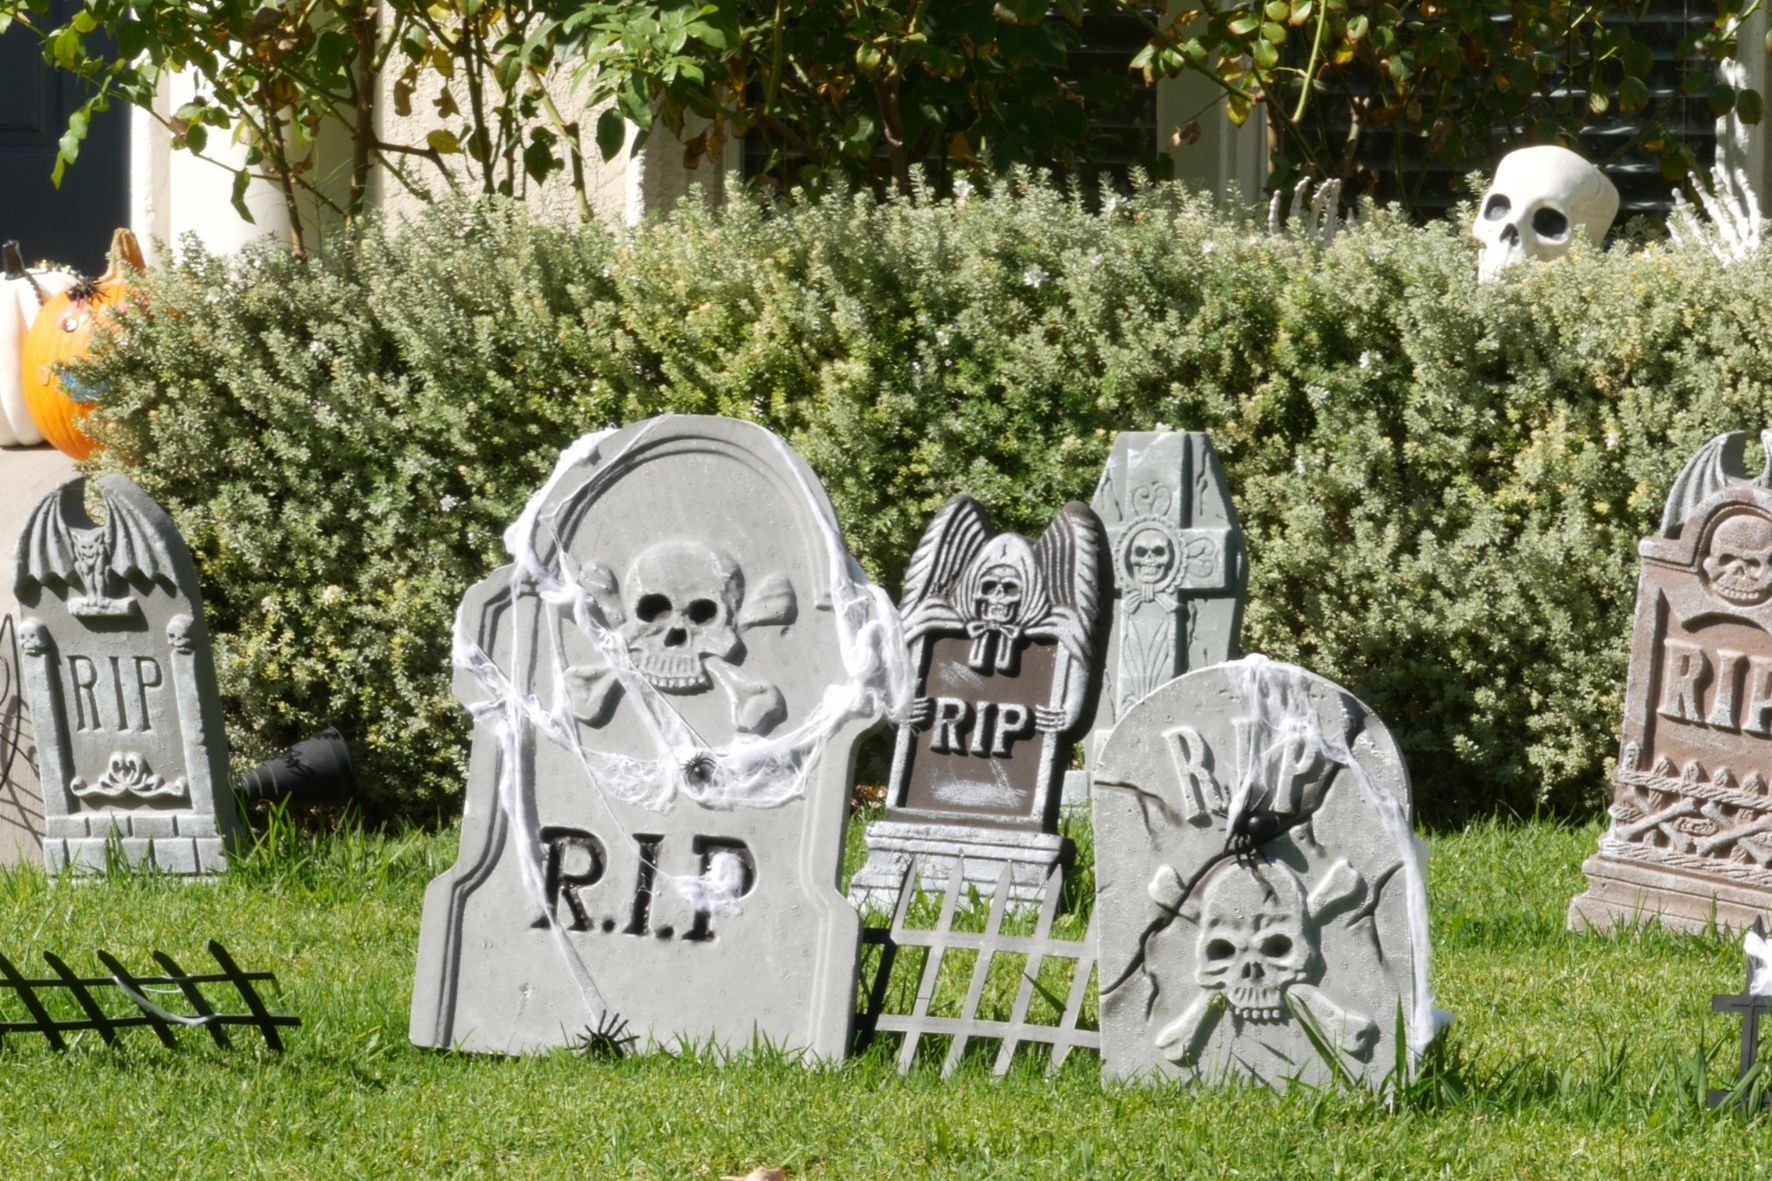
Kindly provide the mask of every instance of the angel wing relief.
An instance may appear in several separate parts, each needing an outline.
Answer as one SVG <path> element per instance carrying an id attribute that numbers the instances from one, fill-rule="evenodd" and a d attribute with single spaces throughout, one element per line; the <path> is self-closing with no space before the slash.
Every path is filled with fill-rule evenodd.
<path id="1" fill-rule="evenodd" d="M 1080 503 L 1068 503 L 1037 541 L 993 530 L 983 508 L 966 496 L 955 496 L 931 520 L 910 562 L 902 605 L 906 640 L 919 675 L 918 692 L 895 759 L 893 797 L 899 809 L 925 814 L 961 814 L 976 822 L 1041 826 L 1071 733 L 1079 726 L 1092 689 L 1104 538 L 1095 512 Z"/>

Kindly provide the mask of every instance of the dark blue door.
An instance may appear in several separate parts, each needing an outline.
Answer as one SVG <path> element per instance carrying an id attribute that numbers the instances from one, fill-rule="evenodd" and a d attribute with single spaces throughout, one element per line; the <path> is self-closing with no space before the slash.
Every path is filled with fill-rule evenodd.
<path id="1" fill-rule="evenodd" d="M 93 276 L 103 270 L 112 229 L 128 223 L 128 107 L 120 102 L 94 120 L 76 163 L 67 169 L 59 190 L 50 182 L 58 145 L 69 115 L 84 100 L 85 92 L 73 79 L 43 63 L 40 40 L 30 31 L 16 26 L 0 36 L 0 239 L 17 239 L 28 262 L 49 259 Z M 51 17 L 59 23 L 67 7 L 58 2 Z"/>

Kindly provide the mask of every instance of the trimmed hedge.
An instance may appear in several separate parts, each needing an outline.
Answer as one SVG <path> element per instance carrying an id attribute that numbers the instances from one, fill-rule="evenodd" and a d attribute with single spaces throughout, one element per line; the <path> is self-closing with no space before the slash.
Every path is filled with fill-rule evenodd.
<path id="1" fill-rule="evenodd" d="M 1064 499 L 1089 497 L 1115 431 L 1170 426 L 1208 430 L 1225 461 L 1252 556 L 1245 645 L 1340 680 L 1381 712 L 1407 751 L 1424 817 L 1441 823 L 1493 810 L 1578 812 L 1601 802 L 1621 705 L 1637 540 L 1652 528 L 1673 474 L 1714 433 L 1772 422 L 1772 306 L 1741 294 L 1772 287 L 1772 260 L 1722 268 L 1707 255 L 1660 246 L 1593 251 L 1477 288 L 1474 245 L 1459 222 L 1417 228 L 1380 213 L 1326 249 L 1258 231 L 1174 187 L 1150 187 L 1103 207 L 1020 176 L 958 204 L 840 197 L 781 209 L 741 203 L 713 213 L 690 207 L 629 234 L 541 225 L 513 206 L 448 206 L 396 234 L 369 233 L 339 258 L 307 265 L 266 249 L 226 262 L 192 249 L 146 279 L 145 297 L 86 377 L 106 384 L 105 462 L 127 470 L 177 517 L 204 573 L 237 761 L 334 722 L 348 734 L 378 802 L 414 813 L 438 809 L 461 789 L 467 726 L 448 689 L 448 632 L 459 595 L 504 557 L 499 536 L 567 441 L 584 431 L 669 411 L 750 417 L 787 436 L 826 480 L 853 548 L 874 577 L 894 587 L 925 519 L 952 492 L 979 497 L 1003 526 L 1037 531 Z"/>

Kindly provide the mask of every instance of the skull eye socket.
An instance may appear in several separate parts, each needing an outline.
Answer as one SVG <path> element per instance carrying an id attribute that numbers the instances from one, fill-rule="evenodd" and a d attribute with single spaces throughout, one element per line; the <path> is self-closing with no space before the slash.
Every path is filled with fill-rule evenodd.
<path id="1" fill-rule="evenodd" d="M 644 595 L 638 601 L 635 608 L 635 615 L 643 622 L 651 622 L 671 610 L 670 600 L 665 595 L 653 593 Z"/>
<path id="2" fill-rule="evenodd" d="M 1507 197 L 1499 194 L 1495 194 L 1490 196 L 1485 204 L 1482 215 L 1485 220 L 1494 221 L 1504 218 L 1511 212 L 1511 203 Z"/>
<path id="3" fill-rule="evenodd" d="M 1558 239 L 1566 235 L 1569 225 L 1567 217 L 1560 211 L 1550 208 L 1541 208 L 1533 214 L 1532 224 L 1534 231 L 1543 238 Z"/>
<path id="4" fill-rule="evenodd" d="M 1232 958 L 1235 953 L 1235 948 L 1229 941 L 1222 939 L 1213 939 L 1208 942 L 1205 951 L 1206 956 L 1209 961 L 1223 961 Z"/>
<path id="5" fill-rule="evenodd" d="M 694 600 L 688 605 L 687 614 L 690 621 L 698 625 L 703 625 L 712 621 L 718 613 L 717 605 L 711 600 L 703 598 Z"/>
<path id="6" fill-rule="evenodd" d="M 1260 946 L 1260 952 L 1264 957 L 1277 959 L 1287 956 L 1293 948 L 1293 942 L 1291 938 L 1283 934 L 1276 933 L 1265 938 Z"/>
<path id="7" fill-rule="evenodd" d="M 999 588 L 1000 584 L 996 579 L 986 579 L 981 584 L 981 589 L 984 594 L 988 595 L 995 594 Z"/>

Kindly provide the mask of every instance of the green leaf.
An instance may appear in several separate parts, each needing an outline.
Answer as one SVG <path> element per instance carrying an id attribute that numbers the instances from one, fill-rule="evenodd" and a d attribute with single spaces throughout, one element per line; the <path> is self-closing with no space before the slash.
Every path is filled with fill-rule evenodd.
<path id="1" fill-rule="evenodd" d="M 1346 28 L 1347 39 L 1352 42 L 1358 42 L 1366 36 L 1369 28 L 1369 19 L 1364 13 L 1349 18 Z"/>
<path id="2" fill-rule="evenodd" d="M 433 151 L 444 155 L 460 153 L 461 149 L 460 143 L 454 133 L 446 129 L 433 129 L 426 135 L 426 142 Z"/>
<path id="3" fill-rule="evenodd" d="M 1597 89 L 1591 89 L 1587 95 L 1587 107 L 1592 114 L 1602 115 L 1610 108 L 1610 99 L 1604 91 Z"/>
<path id="4" fill-rule="evenodd" d="M 1238 37 L 1243 37 L 1255 32 L 1261 23 L 1258 17 L 1252 14 L 1242 14 L 1229 21 L 1226 27 L 1231 34 Z"/>
<path id="5" fill-rule="evenodd" d="M 1287 35 L 1286 27 L 1281 24 L 1269 22 L 1262 25 L 1261 30 L 1262 37 L 1265 41 L 1277 46 L 1285 42 Z"/>
<path id="6" fill-rule="evenodd" d="M 200 153 L 204 151 L 207 143 L 207 129 L 200 123 L 192 123 L 186 127 L 183 138 L 186 149 L 193 153 Z"/>
<path id="7" fill-rule="evenodd" d="M 616 109 L 611 108 L 603 111 L 597 121 L 596 140 L 599 151 L 605 161 L 612 160 L 621 151 L 627 135 L 627 124 Z"/>
<path id="8" fill-rule="evenodd" d="M 1713 116 L 1720 118 L 1729 113 L 1734 107 L 1736 96 L 1733 87 L 1719 82 L 1711 87 L 1706 97 L 1707 104 Z"/>
<path id="9" fill-rule="evenodd" d="M 1272 70 L 1279 62 L 1279 52 L 1277 46 L 1266 40 L 1262 40 L 1255 43 L 1252 48 L 1251 53 L 1256 65 L 1262 70 Z"/>
<path id="10" fill-rule="evenodd" d="M 1763 98 L 1757 90 L 1745 88 L 1737 92 L 1735 111 L 1740 122 L 1747 125 L 1759 124 L 1763 116 Z"/>
<path id="11" fill-rule="evenodd" d="M 241 168 L 234 174 L 230 201 L 233 207 L 242 219 L 249 223 L 254 223 L 254 219 L 245 202 L 245 195 L 251 179 L 249 171 Z"/>
<path id="12" fill-rule="evenodd" d="M 74 15 L 71 24 L 80 34 L 87 34 L 93 32 L 98 26 L 98 22 L 89 10 L 83 8 Z"/>
<path id="13" fill-rule="evenodd" d="M 1627 77 L 1621 81 L 1618 87 L 1618 96 L 1621 113 L 1630 113 L 1641 110 L 1647 106 L 1649 99 L 1649 90 L 1643 79 L 1636 77 Z"/>
<path id="14" fill-rule="evenodd" d="M 1285 0 L 1268 0 L 1263 10 L 1268 19 L 1275 22 L 1283 22 L 1287 20 L 1290 14 L 1290 4 Z"/>

